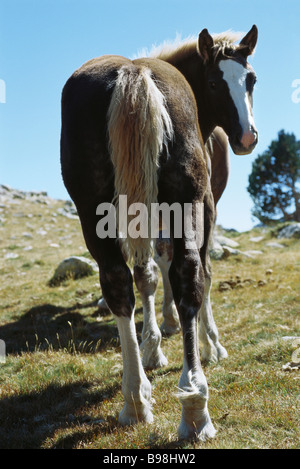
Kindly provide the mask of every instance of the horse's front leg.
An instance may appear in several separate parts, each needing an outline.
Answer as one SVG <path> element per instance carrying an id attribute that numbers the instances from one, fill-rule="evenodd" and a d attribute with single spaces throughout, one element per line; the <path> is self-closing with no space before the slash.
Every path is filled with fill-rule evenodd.
<path id="1" fill-rule="evenodd" d="M 143 308 L 143 314 L 144 320 L 142 334 L 142 341 L 140 348 L 143 353 L 142 361 L 144 368 L 148 369 L 158 368 L 167 365 L 168 362 L 161 349 L 161 333 L 157 324 L 155 312 L 155 293 L 158 282 L 158 271 L 157 266 L 153 259 L 149 258 L 148 262 L 142 266 L 134 266 L 134 275 L 135 283 L 141 297 Z"/>
<path id="2" fill-rule="evenodd" d="M 215 225 L 215 216 L 214 203 L 211 191 L 208 190 L 204 198 L 204 242 L 201 248 L 200 253 L 203 268 L 205 277 L 204 290 L 204 296 L 200 312 L 200 339 L 203 345 L 201 352 L 201 357 L 203 362 L 216 362 L 227 357 L 228 355 L 226 349 L 220 344 L 219 339 L 218 330 L 213 317 L 210 298 L 211 284 L 211 263 L 209 255 L 209 243 L 212 237 L 213 230 Z"/>
<path id="3" fill-rule="evenodd" d="M 180 240 L 174 241 L 174 253 L 172 262 L 169 273 L 175 301 L 179 315 L 183 337 L 183 368 L 179 383 L 179 391 L 178 396 L 182 406 L 181 422 L 179 428 L 179 437 L 185 439 L 197 439 L 204 440 L 208 438 L 212 438 L 216 432 L 212 424 L 207 407 L 208 395 L 208 388 L 205 376 L 201 367 L 199 351 L 198 336 L 198 314 L 202 303 L 204 292 L 204 275 L 198 250 L 186 250 Z"/>
<path id="4" fill-rule="evenodd" d="M 201 352 L 202 361 L 206 363 L 211 362 L 215 363 L 220 360 L 227 358 L 228 354 L 225 348 L 221 345 L 219 341 L 218 330 L 214 320 L 210 301 L 211 279 L 210 275 L 207 275 L 205 279 L 204 297 L 201 308 L 200 313 L 200 340 L 203 345 Z"/>

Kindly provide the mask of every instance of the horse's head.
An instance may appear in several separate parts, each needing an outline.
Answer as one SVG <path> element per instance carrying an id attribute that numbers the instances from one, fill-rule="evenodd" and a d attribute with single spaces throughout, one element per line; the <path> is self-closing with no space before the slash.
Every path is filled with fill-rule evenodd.
<path id="1" fill-rule="evenodd" d="M 255 24 L 248 33 L 240 42 L 238 46 L 234 46 L 223 38 L 215 41 L 205 28 L 198 37 L 198 51 L 203 60 L 205 73 L 204 82 L 206 103 L 215 125 L 222 127 L 228 136 L 230 144 L 235 154 L 250 154 L 258 141 L 258 133 L 254 123 L 252 111 L 252 96 L 256 77 L 252 68 L 247 61 L 247 57 L 252 54 L 257 42 L 257 28 Z"/>

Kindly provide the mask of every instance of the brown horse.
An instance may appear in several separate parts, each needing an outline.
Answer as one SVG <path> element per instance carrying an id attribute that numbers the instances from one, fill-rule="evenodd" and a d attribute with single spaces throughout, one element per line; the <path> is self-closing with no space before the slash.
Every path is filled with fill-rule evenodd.
<path id="1" fill-rule="evenodd" d="M 123 360 L 123 392 L 125 404 L 118 418 L 122 424 L 153 420 L 151 409 L 151 386 L 143 369 L 135 330 L 134 317 L 135 304 L 132 275 L 124 257 L 125 249 L 134 263 L 134 277 L 143 300 L 151 302 L 144 307 L 145 319 L 143 338 L 147 351 L 153 346 L 159 362 L 160 357 L 159 338 L 152 316 L 153 296 L 144 288 L 148 281 L 151 289 L 153 273 L 149 235 L 123 239 L 120 212 L 116 224 L 117 239 L 107 233 L 99 235 L 98 224 L 104 221 L 103 205 L 113 212 L 109 205 L 113 200 L 119 208 L 121 195 L 126 195 L 131 206 L 138 203 L 150 211 L 153 203 L 177 204 L 183 209 L 186 203 L 196 207 L 202 203 L 204 207 L 200 231 L 204 232 L 202 246 L 189 243 L 191 231 L 186 232 L 182 223 L 182 236 L 175 236 L 175 218 L 171 217 L 172 262 L 169 271 L 169 278 L 182 329 L 184 355 L 182 372 L 179 383 L 179 398 L 182 404 L 182 412 L 179 435 L 184 438 L 204 438 L 214 436 L 215 432 L 207 410 L 208 388 L 200 363 L 198 340 L 198 313 L 207 295 L 207 286 L 210 282 L 208 246 L 215 215 L 214 203 L 210 184 L 208 162 L 203 143 L 217 124 L 224 129 L 235 152 L 242 154 L 250 152 L 256 143 L 257 137 L 251 111 L 251 99 L 254 82 L 254 73 L 246 61 L 256 45 L 257 31 L 255 26 L 236 46 L 225 37 L 214 40 L 205 29 L 201 32 L 197 41 L 177 49 L 173 64 L 171 58 L 146 58 L 131 60 L 118 56 L 105 56 L 89 61 L 73 74 L 64 87 L 62 98 L 61 162 L 63 178 L 67 189 L 77 208 L 87 246 L 99 266 L 102 293 L 116 320 L 120 336 Z M 199 228 L 192 216 L 191 229 L 196 236 Z"/>
<path id="2" fill-rule="evenodd" d="M 156 240 L 155 249 L 155 263 L 151 261 L 148 265 L 147 278 L 139 280 L 139 291 L 142 297 L 145 321 L 142 336 L 143 364 L 145 368 L 156 368 L 168 363 L 160 348 L 161 336 L 155 319 L 154 296 L 158 282 L 157 263 L 162 275 L 164 296 L 163 301 L 163 322 L 160 329 L 166 335 L 171 335 L 180 331 L 180 323 L 169 279 L 169 269 L 172 258 L 172 247 L 171 240 L 165 237 L 162 231 L 160 238 Z M 216 123 L 223 123 L 217 119 L 203 106 L 198 106 L 198 116 L 200 127 L 204 127 L 203 137 L 206 144 L 207 155 L 209 156 L 208 163 L 211 179 L 211 186 L 215 207 L 224 191 L 227 184 L 229 173 L 229 156 L 228 139 L 222 127 L 215 127 Z M 213 316 L 210 304 L 209 286 L 202 310 L 200 328 L 200 334 L 202 345 L 201 356 L 202 362 L 214 362 L 227 357 L 227 352 L 218 340 L 218 331 Z M 156 48 L 150 53 L 150 57 L 156 57 L 169 62 L 181 70 L 188 69 L 189 62 L 193 62 L 196 41 L 188 40 L 176 45 L 171 44 Z M 233 33 L 224 33 L 214 36 L 214 40 L 221 49 L 238 39 L 238 35 Z M 254 26 L 249 34 L 253 47 L 256 41 L 257 30 Z M 247 153 L 235 145 L 235 140 L 232 138 L 234 153 Z M 107 305 L 103 297 L 99 302 L 99 308 L 105 310 Z M 251 152 L 257 140 L 256 132 L 254 130 L 254 142 L 247 151 Z M 194 92 L 199 94 L 198 83 L 193 88 Z M 193 83 L 194 76 L 191 72 L 190 83 Z M 204 95 L 198 102 L 204 102 Z M 211 128 L 214 129 L 210 135 Z M 249 98 L 252 99 L 251 92 Z"/>

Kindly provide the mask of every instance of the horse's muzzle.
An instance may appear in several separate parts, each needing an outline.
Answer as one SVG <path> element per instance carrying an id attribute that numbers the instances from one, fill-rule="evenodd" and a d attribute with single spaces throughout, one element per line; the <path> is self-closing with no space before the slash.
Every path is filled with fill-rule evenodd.
<path id="1" fill-rule="evenodd" d="M 252 127 L 249 131 L 242 134 L 241 136 L 237 134 L 232 138 L 229 138 L 230 144 L 232 149 L 235 154 L 240 155 L 246 155 L 251 153 L 255 147 L 258 141 L 258 132 Z"/>

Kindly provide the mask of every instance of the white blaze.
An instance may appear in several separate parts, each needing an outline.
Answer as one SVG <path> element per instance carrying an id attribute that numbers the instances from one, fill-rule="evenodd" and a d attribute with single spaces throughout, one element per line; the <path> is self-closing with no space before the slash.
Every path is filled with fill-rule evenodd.
<path id="1" fill-rule="evenodd" d="M 255 129 L 254 121 L 252 116 L 248 93 L 246 87 L 246 78 L 248 71 L 244 66 L 234 60 L 228 59 L 219 61 L 219 67 L 223 74 L 223 78 L 227 83 L 232 98 L 237 110 L 242 131 L 242 140 L 241 140 L 245 147 L 246 147 L 252 144 L 255 138 L 251 128 Z"/>

